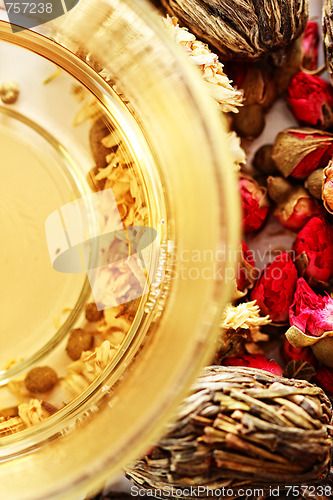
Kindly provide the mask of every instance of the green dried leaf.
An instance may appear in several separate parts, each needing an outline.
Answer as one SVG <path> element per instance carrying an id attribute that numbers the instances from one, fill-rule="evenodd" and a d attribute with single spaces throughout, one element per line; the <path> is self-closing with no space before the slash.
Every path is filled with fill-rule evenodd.
<path id="1" fill-rule="evenodd" d="M 284 371 L 283 376 L 287 378 L 304 380 L 309 381 L 316 375 L 316 371 L 312 365 L 308 362 L 303 360 L 291 360 L 286 366 Z"/>

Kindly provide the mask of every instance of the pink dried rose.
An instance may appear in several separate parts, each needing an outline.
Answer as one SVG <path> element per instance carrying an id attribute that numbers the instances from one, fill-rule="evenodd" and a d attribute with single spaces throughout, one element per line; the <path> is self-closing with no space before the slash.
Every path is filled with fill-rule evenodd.
<path id="1" fill-rule="evenodd" d="M 295 186 L 284 178 L 280 177 L 273 177 L 269 176 L 267 179 L 267 187 L 269 196 L 277 205 L 274 211 L 274 215 L 285 228 L 297 232 L 314 216 L 323 214 L 323 210 L 316 201 L 309 193 L 306 189 L 301 186 Z"/>
<path id="2" fill-rule="evenodd" d="M 287 96 L 289 104 L 295 117 L 300 124 L 304 124 L 312 126 L 318 126 L 327 129 L 333 125 L 333 89 L 330 83 L 315 75 L 311 75 L 304 72 L 299 72 L 291 80 L 288 87 Z"/>
<path id="3" fill-rule="evenodd" d="M 315 366 L 316 364 L 316 359 L 310 347 L 300 347 L 298 348 L 291 345 L 289 341 L 286 338 L 281 346 L 281 353 L 283 360 L 287 363 L 292 360 L 296 361 L 301 360 L 306 361 Z"/>
<path id="4" fill-rule="evenodd" d="M 223 360 L 223 366 L 242 366 L 255 368 L 264 370 L 280 376 L 283 374 L 283 370 L 276 361 L 272 360 L 268 360 L 265 356 L 260 354 L 256 355 L 246 354 L 248 355 L 243 355 L 236 357 L 228 357 Z"/>
<path id="5" fill-rule="evenodd" d="M 330 161 L 323 171 L 323 176 L 322 197 L 326 210 L 330 213 L 333 214 L 333 162 L 331 159 Z"/>
<path id="6" fill-rule="evenodd" d="M 310 128 L 291 128 L 280 132 L 277 136 L 274 143 L 272 153 L 272 158 L 278 169 L 284 177 L 290 176 L 294 178 L 305 179 L 310 173 L 319 168 L 325 168 L 333 153 L 333 134 Z"/>
<path id="7" fill-rule="evenodd" d="M 303 228 L 298 233 L 292 248 L 295 253 L 295 264 L 299 273 L 313 286 L 325 284 L 333 277 L 333 230 L 323 217 L 315 216 L 309 220 Z"/>
<path id="8" fill-rule="evenodd" d="M 287 330 L 286 335 L 287 340 L 296 348 L 311 347 L 316 358 L 324 364 L 333 367 L 333 299 L 327 294 L 323 296 L 315 293 L 303 278 L 299 278 L 297 284 L 293 302 L 289 311 L 289 318 L 291 327 Z"/>
<path id="9" fill-rule="evenodd" d="M 269 315 L 272 321 L 276 323 L 283 323 L 288 320 L 289 308 L 292 302 L 297 280 L 297 272 L 294 264 L 288 254 L 285 252 L 280 254 L 263 270 L 250 295 L 250 300 L 256 300 L 263 315 Z"/>
<path id="10" fill-rule="evenodd" d="M 250 233 L 258 231 L 264 224 L 268 214 L 269 207 L 269 203 L 265 188 L 258 185 L 256 181 L 250 177 L 244 177 L 239 180 L 239 185 L 241 197 L 242 209 L 242 228 L 245 233 Z"/>
<path id="11" fill-rule="evenodd" d="M 238 265 L 236 280 L 237 288 L 240 292 L 247 292 L 248 288 L 253 288 L 255 282 L 259 275 L 259 271 L 256 266 L 252 251 L 250 251 L 246 243 L 243 240 L 240 245 L 241 249 L 241 261 Z"/>
<path id="12" fill-rule="evenodd" d="M 301 64 L 302 68 L 312 71 L 316 69 L 318 65 L 318 57 L 319 35 L 319 31 L 318 24 L 314 21 L 308 21 L 308 22 L 302 36 L 302 41 L 301 45 L 302 49 L 302 57 Z"/>

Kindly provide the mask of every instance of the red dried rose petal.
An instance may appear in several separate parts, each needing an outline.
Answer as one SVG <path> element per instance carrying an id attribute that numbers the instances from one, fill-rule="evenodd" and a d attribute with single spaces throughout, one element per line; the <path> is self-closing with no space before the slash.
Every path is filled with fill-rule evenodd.
<path id="1" fill-rule="evenodd" d="M 296 327 L 307 335 L 318 337 L 322 336 L 327 331 L 333 331 L 333 299 L 328 295 L 322 296 L 315 293 L 303 278 L 299 278 L 297 284 L 293 302 L 290 308 L 289 313 L 290 325 Z"/>
<path id="2" fill-rule="evenodd" d="M 243 231 L 246 233 L 254 232 L 260 229 L 263 225 L 268 214 L 269 207 L 266 198 L 265 189 L 260 187 L 254 180 L 246 178 L 242 178 L 239 182 L 241 197 L 243 217 L 242 219 Z"/>
<path id="3" fill-rule="evenodd" d="M 256 368 L 268 371 L 279 376 L 281 376 L 283 372 L 282 368 L 281 368 L 277 362 L 273 360 L 269 361 L 264 355 L 248 355 L 244 355 L 236 357 L 228 357 L 223 360 L 223 366 L 242 366 Z"/>
<path id="4" fill-rule="evenodd" d="M 294 264 L 288 254 L 285 252 L 276 257 L 273 262 L 266 267 L 262 272 L 255 286 L 251 292 L 251 300 L 256 300 L 263 315 L 269 315 L 273 322 L 284 322 L 288 320 L 289 308 L 292 302 L 297 280 L 297 272 Z"/>
<path id="5" fill-rule="evenodd" d="M 287 363 L 292 360 L 296 361 L 301 360 L 306 361 L 315 366 L 317 362 L 315 357 L 310 347 L 305 347 L 297 348 L 291 345 L 286 338 L 281 346 L 281 353 L 284 360 Z"/>
<path id="6" fill-rule="evenodd" d="M 302 269 L 298 267 L 303 277 L 309 280 L 320 282 L 328 282 L 333 276 L 333 229 L 321 216 L 315 216 L 308 221 L 298 234 L 292 247 L 295 253 L 296 259 L 303 254 L 306 256 L 307 264 L 302 263 Z"/>
<path id="7" fill-rule="evenodd" d="M 243 241 L 241 242 L 242 258 L 242 262 L 238 264 L 238 269 L 236 278 L 237 290 L 243 291 L 251 285 L 257 279 L 259 272 L 256 267 L 254 258 L 253 253 L 248 247 L 246 243 Z"/>
<path id="8" fill-rule="evenodd" d="M 308 22 L 302 36 L 302 45 L 301 43 L 302 51 L 302 64 L 303 68 L 310 70 L 315 70 L 318 65 L 318 53 L 319 37 L 319 33 L 318 24 L 313 21 L 308 21 Z"/>
<path id="9" fill-rule="evenodd" d="M 298 72 L 292 79 L 289 85 L 287 95 L 288 101 L 291 108 L 296 119 L 301 123 L 314 126 L 320 126 L 326 128 L 330 127 L 333 123 L 333 90 L 330 84 L 318 76 L 309 74 L 304 72 Z"/>

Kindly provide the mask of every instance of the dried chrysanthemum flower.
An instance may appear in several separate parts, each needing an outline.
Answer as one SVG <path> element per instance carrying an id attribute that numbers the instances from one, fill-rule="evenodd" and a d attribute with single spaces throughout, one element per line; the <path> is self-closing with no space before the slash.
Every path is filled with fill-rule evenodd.
<path id="1" fill-rule="evenodd" d="M 216 360 L 218 364 L 226 357 L 240 351 L 244 347 L 246 351 L 254 354 L 261 353 L 261 349 L 258 347 L 257 342 L 265 341 L 269 338 L 267 334 L 261 332 L 260 327 L 269 324 L 271 321 L 268 315 L 264 317 L 260 316 L 260 310 L 255 301 L 239 303 L 236 307 L 231 304 L 227 305 L 222 316 L 220 325 L 221 329 L 221 333 L 219 345 L 217 349 Z"/>
<path id="2" fill-rule="evenodd" d="M 86 351 L 82 353 L 80 359 L 72 363 L 68 367 L 68 373 L 61 383 L 64 389 L 70 396 L 74 396 L 86 389 L 88 385 L 98 377 L 108 365 L 116 353 L 116 349 L 112 348 L 109 341 L 105 340 L 102 344 L 93 351 Z"/>
<path id="3" fill-rule="evenodd" d="M 228 77 L 223 71 L 223 66 L 216 54 L 212 53 L 206 44 L 196 39 L 196 37 L 185 28 L 179 26 L 177 18 L 168 16 L 162 19 L 166 27 L 172 34 L 176 42 L 184 47 L 191 62 L 199 68 L 201 72 L 210 94 L 217 102 L 221 110 L 225 112 L 238 112 L 238 106 L 242 105 L 243 95 L 242 91 L 234 89 Z"/>
<path id="4" fill-rule="evenodd" d="M 228 304 L 225 309 L 221 321 L 220 326 L 225 329 L 231 329 L 236 330 L 241 328 L 244 329 L 250 329 L 269 324 L 271 321 L 269 315 L 263 316 L 265 317 L 260 316 L 260 309 L 255 300 L 254 301 L 241 303 L 239 305 L 235 306 Z"/>

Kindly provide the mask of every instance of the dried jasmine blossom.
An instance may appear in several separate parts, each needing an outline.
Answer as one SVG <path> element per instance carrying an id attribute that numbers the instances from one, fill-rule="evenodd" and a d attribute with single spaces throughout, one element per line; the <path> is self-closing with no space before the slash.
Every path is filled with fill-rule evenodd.
<path id="1" fill-rule="evenodd" d="M 43 404 L 43 402 L 37 399 L 32 399 L 27 403 L 22 403 L 18 408 L 19 417 L 20 417 L 25 426 L 29 427 L 37 424 L 41 422 L 50 416 L 52 412 Z"/>
<path id="2" fill-rule="evenodd" d="M 222 111 L 238 113 L 238 107 L 242 105 L 243 97 L 243 92 L 233 88 L 228 77 L 224 72 L 222 63 L 219 60 L 217 55 L 211 52 L 206 44 L 196 39 L 196 37 L 185 28 L 180 27 L 176 18 L 167 16 L 164 20 L 164 24 L 172 34 L 176 42 L 184 47 L 191 63 L 198 67 L 201 72 L 209 93 L 216 101 Z"/>
<path id="3" fill-rule="evenodd" d="M 257 343 L 260 342 L 268 342 L 269 336 L 261 331 L 260 327 L 271 323 L 269 316 L 260 316 L 260 309 L 255 300 L 250 302 L 243 302 L 235 306 L 231 304 L 227 305 L 222 316 L 220 325 L 221 329 L 221 334 L 215 358 L 216 364 L 220 364 L 223 360 L 226 357 L 242 351 L 242 349 L 253 354 L 262 352 Z"/>
<path id="4" fill-rule="evenodd" d="M 225 309 L 222 317 L 220 326 L 225 329 L 231 329 L 236 330 L 241 328 L 244 329 L 252 329 L 261 326 L 269 324 L 271 321 L 269 315 L 263 316 L 265 317 L 260 316 L 260 309 L 255 300 L 254 301 L 241 303 L 236 306 L 229 304 Z"/>
<path id="5" fill-rule="evenodd" d="M 62 388 L 64 389 L 65 393 L 70 395 L 70 397 L 74 397 L 87 388 L 89 384 L 95 380 L 103 371 L 105 369 L 116 354 L 117 350 L 111 347 L 110 341 L 106 340 L 98 347 L 93 351 L 83 351 L 79 360 L 72 363 L 68 366 L 68 373 L 62 381 Z"/>

